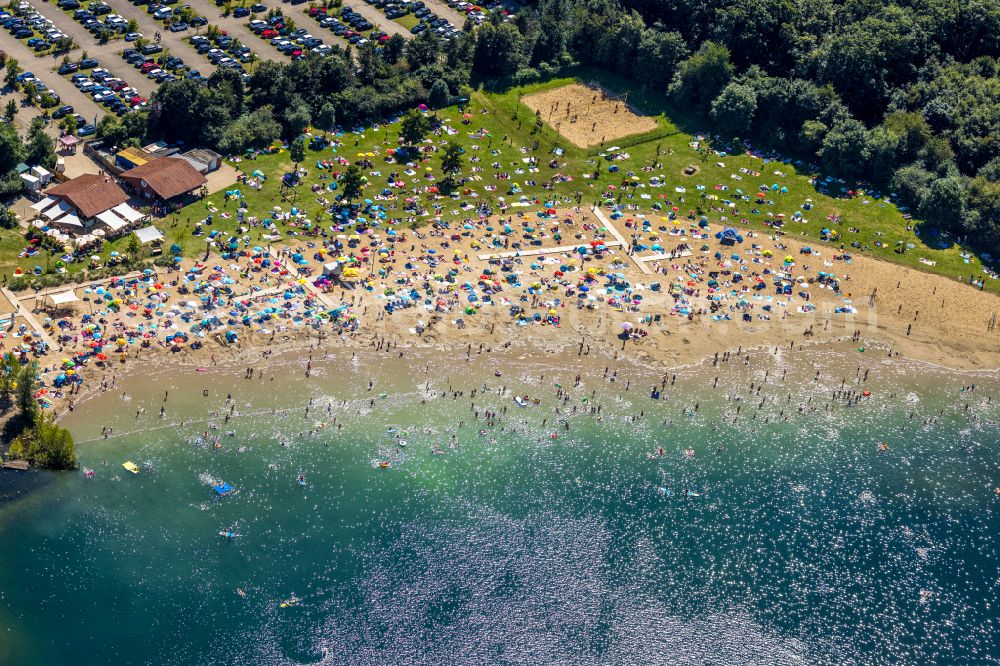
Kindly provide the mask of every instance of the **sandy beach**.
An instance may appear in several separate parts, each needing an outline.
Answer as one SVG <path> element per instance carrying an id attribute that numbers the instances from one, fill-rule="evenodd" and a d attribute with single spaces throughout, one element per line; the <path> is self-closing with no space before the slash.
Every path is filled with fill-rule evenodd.
<path id="1" fill-rule="evenodd" d="M 88 391 L 111 389 L 117 375 L 167 363 L 208 368 L 216 364 L 244 364 L 248 369 L 264 366 L 271 354 L 313 348 L 371 350 L 403 357 L 408 349 L 434 349 L 457 359 L 506 348 L 616 359 L 666 369 L 697 363 L 728 351 L 798 347 L 847 340 L 860 352 L 918 360 L 959 370 L 1000 368 L 1000 332 L 989 328 L 1000 298 L 960 283 L 880 261 L 829 250 L 811 251 L 788 236 L 751 233 L 733 245 L 715 237 L 723 228 L 675 225 L 641 229 L 641 217 L 611 220 L 600 210 L 568 208 L 468 221 L 457 231 L 439 223 L 421 232 L 345 237 L 324 249 L 312 238 L 279 247 L 253 246 L 247 239 L 235 256 L 180 263 L 178 268 L 81 286 L 71 291 L 78 300 L 53 306 L 50 292 L 22 295 L 20 305 L 44 331 L 23 322 L 4 339 L 8 349 L 19 343 L 24 356 L 37 354 L 42 373 L 42 401 L 61 414 Z M 320 276 L 316 265 L 336 258 L 354 271 L 351 279 L 333 280 Z M 642 249 L 645 235 L 657 241 L 653 249 Z"/>

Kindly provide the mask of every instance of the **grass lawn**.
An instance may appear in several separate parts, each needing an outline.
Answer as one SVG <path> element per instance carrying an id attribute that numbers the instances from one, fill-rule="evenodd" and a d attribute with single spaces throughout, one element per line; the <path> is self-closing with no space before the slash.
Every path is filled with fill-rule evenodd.
<path id="1" fill-rule="evenodd" d="M 951 277 L 983 273 L 978 258 L 969 260 L 960 247 L 939 242 L 943 247 L 929 248 L 895 206 L 871 197 L 826 196 L 812 185 L 814 176 L 785 161 L 768 161 L 746 155 L 720 155 L 692 148 L 693 137 L 670 120 L 666 107 L 610 75 L 588 70 L 578 75 L 498 92 L 476 91 L 465 110 L 472 116 L 464 124 L 461 110 L 453 107 L 436 113 L 456 134 L 432 138 L 436 144 L 447 138 L 465 149 L 463 175 L 470 176 L 471 156 L 479 156 L 482 180 L 466 183 L 475 194 L 433 199 L 427 194 L 419 195 L 424 205 L 441 204 L 444 219 L 469 217 L 470 213 L 458 209 L 462 203 L 513 201 L 524 195 L 542 202 L 560 198 L 593 204 L 605 198 L 609 184 L 618 188 L 609 194 L 624 203 L 636 204 L 657 227 L 672 224 L 660 216 L 675 205 L 683 225 L 688 210 L 701 210 L 715 227 L 723 223 L 769 233 L 767 213 L 785 215 L 784 234 L 810 244 L 840 246 L 818 240 L 823 227 L 838 230 L 847 250 Z M 521 97 L 579 80 L 599 82 L 619 93 L 629 91 L 629 103 L 656 117 L 656 128 L 644 134 L 615 140 L 629 158 L 613 161 L 620 171 L 612 174 L 599 146 L 578 149 L 545 123 L 534 132 L 535 114 L 521 102 Z M 316 167 L 317 161 L 342 157 L 355 162 L 360 154 L 375 153 L 366 197 L 382 191 L 389 173 L 406 167 L 382 161 L 387 149 L 397 147 L 398 123 L 340 134 L 341 147 L 308 152 L 302 166 L 307 173 L 300 186 L 282 193 L 281 176 L 293 168 L 287 150 L 232 164 L 247 174 L 258 169 L 268 176 L 261 190 L 233 184 L 244 195 L 250 217 L 267 218 L 276 205 L 286 212 L 294 206 L 325 228 L 331 222 L 317 198 L 334 200 L 336 192 L 311 192 L 311 185 L 328 183 L 330 171 Z M 165 234 L 165 246 L 179 244 L 187 257 L 204 254 L 207 236 L 213 229 L 235 234 L 237 203 L 219 192 L 155 223 Z M 415 169 L 423 174 L 428 166 L 440 178 L 440 152 L 422 159 Z M 539 160 L 539 172 L 515 175 L 514 168 L 526 166 L 522 160 L 535 154 Z M 20 251 L 24 241 L 10 242 L 0 234 L 0 250 L 5 258 Z M 193 236 L 195 225 L 210 213 L 210 205 L 217 209 L 202 236 Z M 542 187 L 556 171 L 573 177 L 572 182 L 555 182 L 549 191 Z M 563 151 L 558 169 L 547 168 L 555 147 Z M 621 189 L 633 171 L 643 187 Z M 512 173 L 509 181 L 495 181 L 492 174 L 499 169 Z M 764 204 L 753 201 L 762 184 L 768 186 Z M 40 264 L 2 260 L 0 268 Z M 986 279 L 986 289 L 1000 293 L 1000 281 Z M 902 254 L 894 253 L 898 241 L 915 246 Z M 522 193 L 511 196 L 507 191 L 512 181 L 521 185 Z M 681 174 L 686 165 L 695 165 L 699 171 L 690 177 Z M 652 176 L 661 176 L 667 186 L 650 187 Z M 260 243 L 261 231 L 256 227 L 250 232 L 253 243 Z M 739 200 L 737 188 L 752 199 L 749 204 Z M 727 199 L 737 202 L 737 214 L 723 201 Z M 806 222 L 792 221 L 795 212 L 801 212 Z M 484 190 L 486 184 L 497 184 L 495 193 Z M 500 156 L 492 156 L 489 151 L 503 146 Z M 759 176 L 739 172 L 741 168 L 759 172 Z M 663 213 L 652 209 L 656 201 L 664 207 Z M 492 161 L 501 161 L 502 169 L 492 168 Z M 121 248 L 109 243 L 105 253 Z M 299 231 L 282 224 L 284 233 Z M 769 190 L 774 183 L 787 192 Z M 389 210 L 389 217 L 405 215 Z M 936 265 L 920 263 L 921 257 Z M 864 248 L 851 248 L 853 241 Z M 804 209 L 808 199 L 813 208 Z"/>
<path id="2" fill-rule="evenodd" d="M 401 25 L 408 30 L 412 29 L 416 25 L 420 23 L 420 20 L 412 14 L 406 14 L 406 15 L 392 20 L 396 22 Z"/>
<path id="3" fill-rule="evenodd" d="M 0 235 L 0 270 L 9 280 L 13 275 L 16 268 L 20 268 L 26 273 L 31 273 L 36 265 L 41 267 L 43 272 L 56 273 L 56 263 L 60 258 L 61 253 L 55 252 L 42 251 L 32 257 L 20 258 L 19 254 L 29 245 L 22 232 L 15 230 L 1 230 Z M 105 243 L 101 251 L 97 254 L 102 257 L 102 265 L 106 265 L 111 256 L 112 252 L 116 251 L 120 254 L 125 254 L 128 241 L 128 235 Z M 89 263 L 70 263 L 65 265 L 66 272 L 72 275 L 77 275 L 86 271 Z M 162 226 L 161 222 L 157 222 L 157 226 Z M 125 268 L 120 272 L 128 272 Z"/>

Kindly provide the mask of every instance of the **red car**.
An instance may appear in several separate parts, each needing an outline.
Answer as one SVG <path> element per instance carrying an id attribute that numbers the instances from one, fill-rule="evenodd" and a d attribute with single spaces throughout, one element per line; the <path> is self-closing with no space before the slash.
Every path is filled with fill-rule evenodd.
<path id="1" fill-rule="evenodd" d="M 310 8 L 308 12 L 310 16 L 315 17 L 319 15 L 327 15 L 327 8 L 318 6 Z"/>
<path id="2" fill-rule="evenodd" d="M 279 36 L 277 30 L 271 29 L 266 29 L 261 32 L 261 37 L 266 39 L 270 39 Z"/>

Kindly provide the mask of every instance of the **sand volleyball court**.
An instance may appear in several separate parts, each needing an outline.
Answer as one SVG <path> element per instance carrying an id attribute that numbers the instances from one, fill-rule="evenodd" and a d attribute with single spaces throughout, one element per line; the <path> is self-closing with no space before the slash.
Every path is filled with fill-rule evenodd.
<path id="1" fill-rule="evenodd" d="M 521 101 L 532 110 L 541 112 L 542 119 L 573 144 L 580 147 L 589 147 L 631 135 L 651 131 L 657 127 L 656 118 L 637 114 L 621 96 L 615 95 L 598 86 L 589 86 L 577 83 L 525 96 Z"/>

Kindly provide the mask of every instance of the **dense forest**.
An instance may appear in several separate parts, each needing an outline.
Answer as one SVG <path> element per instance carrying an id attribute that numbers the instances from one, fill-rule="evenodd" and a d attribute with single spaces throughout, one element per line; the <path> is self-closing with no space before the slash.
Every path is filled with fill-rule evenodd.
<path id="1" fill-rule="evenodd" d="M 535 82 L 580 65 L 605 69 L 630 79 L 663 98 L 677 121 L 815 163 L 824 173 L 892 192 L 932 229 L 948 231 L 1000 257 L 1000 3 L 990 0 L 902 0 L 886 4 L 869 0 L 622 0 L 539 0 L 511 17 L 495 14 L 480 27 L 466 26 L 460 38 L 443 45 L 427 34 L 409 41 L 396 37 L 378 49 L 374 45 L 286 64 L 264 61 L 254 72 L 246 89 L 239 76 L 221 69 L 206 86 L 182 80 L 160 88 L 147 122 L 106 120 L 100 132 L 122 142 L 144 135 L 199 141 L 228 153 L 298 135 L 305 126 L 331 127 L 379 118 L 423 102 L 439 107 L 478 84 L 502 85 Z"/>

